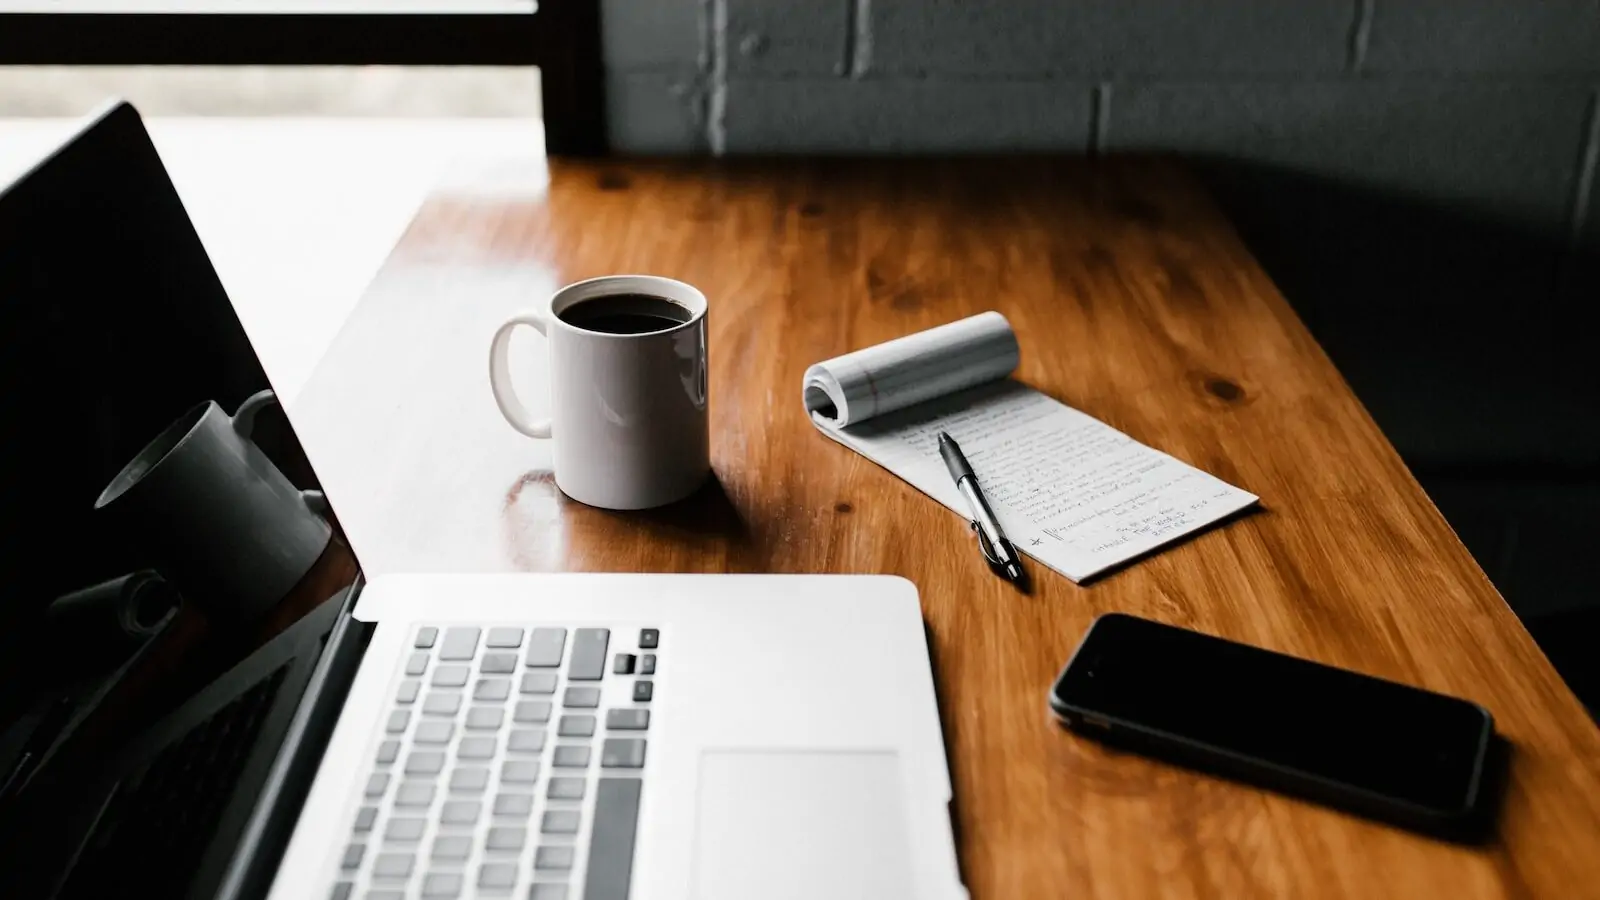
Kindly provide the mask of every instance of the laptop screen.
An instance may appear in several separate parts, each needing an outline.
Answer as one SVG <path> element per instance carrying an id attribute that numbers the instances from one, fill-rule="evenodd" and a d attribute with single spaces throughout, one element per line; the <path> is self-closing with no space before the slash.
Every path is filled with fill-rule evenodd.
<path id="1" fill-rule="evenodd" d="M 0 423 L 0 567 L 5 583 L 0 606 L 0 727 L 37 691 L 41 653 L 119 653 L 115 631 L 131 631 L 178 595 L 214 620 L 254 620 L 302 576 L 327 543 L 330 528 L 317 511 L 316 479 L 158 155 L 133 108 L 123 103 L 104 112 L 47 160 L 0 192 Z M 74 639 L 73 627 L 111 640 Z"/>

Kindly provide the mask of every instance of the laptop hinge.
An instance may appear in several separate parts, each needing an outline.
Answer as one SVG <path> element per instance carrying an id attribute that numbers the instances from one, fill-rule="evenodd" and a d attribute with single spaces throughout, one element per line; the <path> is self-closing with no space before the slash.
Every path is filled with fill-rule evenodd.
<path id="1" fill-rule="evenodd" d="M 215 895 L 218 900 L 243 900 L 264 894 L 270 882 L 323 754 L 375 625 L 361 622 L 350 616 L 364 582 L 358 578 L 341 602 L 340 612 L 323 654 L 319 658 L 245 827 Z"/>

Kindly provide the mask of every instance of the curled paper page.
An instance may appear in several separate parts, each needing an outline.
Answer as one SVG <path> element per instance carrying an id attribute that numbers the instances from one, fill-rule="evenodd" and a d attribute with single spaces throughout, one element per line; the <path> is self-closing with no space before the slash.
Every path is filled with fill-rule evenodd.
<path id="1" fill-rule="evenodd" d="M 990 312 L 818 363 L 806 371 L 803 390 L 806 411 L 821 433 L 859 452 L 964 518 L 970 511 L 938 453 L 938 435 L 944 431 L 959 443 L 1003 529 L 1020 551 L 1076 581 L 1092 577 L 1255 504 L 1259 498 L 1144 444 L 1034 388 L 1008 377 L 1019 363 L 1018 340 L 1003 315 Z"/>
<path id="2" fill-rule="evenodd" d="M 837 429 L 957 391 L 1008 376 L 1019 364 L 1019 347 L 1015 333 L 1003 315 L 990 311 L 834 358 L 811 366 L 804 375 L 803 396 L 806 411 L 821 426 Z"/>

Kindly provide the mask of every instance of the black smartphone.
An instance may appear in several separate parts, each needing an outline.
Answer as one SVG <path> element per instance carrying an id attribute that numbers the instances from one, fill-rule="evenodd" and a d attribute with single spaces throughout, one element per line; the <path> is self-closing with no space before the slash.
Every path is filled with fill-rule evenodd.
<path id="1" fill-rule="evenodd" d="M 1476 828 L 1494 732 L 1491 714 L 1467 701 L 1124 614 L 1106 614 L 1094 622 L 1052 688 L 1048 703 L 1058 718 L 1076 732 L 1133 750 L 1297 795 L 1396 824 L 1445 836 L 1466 837 Z"/>

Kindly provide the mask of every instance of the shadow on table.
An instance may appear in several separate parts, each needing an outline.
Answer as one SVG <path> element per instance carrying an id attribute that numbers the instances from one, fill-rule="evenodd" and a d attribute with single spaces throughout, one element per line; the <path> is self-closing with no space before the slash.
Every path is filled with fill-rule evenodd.
<path id="1" fill-rule="evenodd" d="M 1204 160 L 1199 168 L 1244 239 L 1404 457 L 1414 466 L 1583 467 L 1593 474 L 1600 465 L 1600 418 L 1589 414 L 1600 402 L 1600 381 L 1589 376 L 1590 341 L 1578 324 L 1581 310 L 1600 297 L 1600 223 L 1591 222 L 1585 239 L 1574 242 L 1567 223 L 1544 225 L 1463 202 L 1450 207 L 1321 176 L 1238 162 Z"/>
<path id="2" fill-rule="evenodd" d="M 644 529 L 653 539 L 673 541 L 713 538 L 730 546 L 739 546 L 749 543 L 750 530 L 746 521 L 727 493 L 716 473 L 712 472 L 703 485 L 691 495 L 677 502 L 653 509 L 630 511 L 594 510 L 599 514 L 615 519 L 629 527 Z"/>
<path id="3" fill-rule="evenodd" d="M 539 469 L 519 476 L 506 493 L 503 512 L 507 553 L 517 569 L 532 571 L 756 571 L 750 527 L 714 472 L 698 490 L 681 501 L 654 509 L 631 511 L 608 510 L 586 505 L 561 493 L 551 472 Z"/>
<path id="4" fill-rule="evenodd" d="M 1600 579 L 1600 555 L 1572 551 L 1582 542 L 1570 525 L 1600 518 L 1600 381 L 1591 373 L 1595 347 L 1583 313 L 1600 298 L 1600 222 L 1593 217 L 1576 236 L 1565 213 L 1541 224 L 1526 210 L 1500 211 L 1467 201 L 1431 202 L 1353 182 L 1236 160 L 1204 159 L 1194 162 L 1242 236 L 1497 587 L 1516 610 L 1562 675 L 1591 709 L 1600 708 L 1600 686 L 1584 653 L 1572 649 L 1600 641 L 1600 597 L 1589 588 Z"/>

